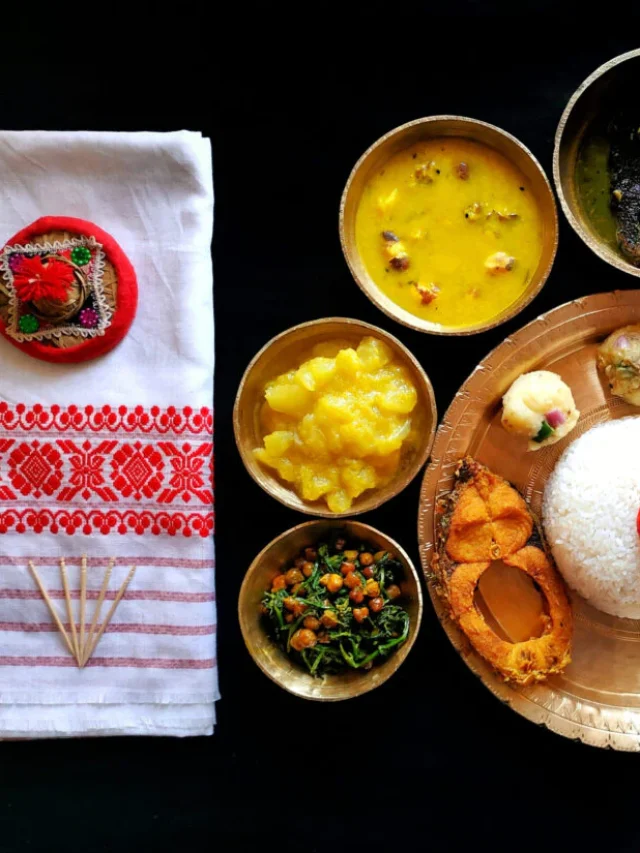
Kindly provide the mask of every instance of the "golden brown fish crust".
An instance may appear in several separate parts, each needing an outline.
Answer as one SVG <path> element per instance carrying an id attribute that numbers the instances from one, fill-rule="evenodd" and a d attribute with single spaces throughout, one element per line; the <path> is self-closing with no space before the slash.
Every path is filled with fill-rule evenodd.
<path id="1" fill-rule="evenodd" d="M 437 538 L 433 566 L 438 582 L 439 592 L 447 604 L 451 615 L 476 649 L 506 680 L 522 685 L 544 680 L 550 675 L 562 672 L 569 662 L 573 622 L 571 607 L 562 581 L 545 549 L 541 533 L 527 505 L 514 487 L 468 456 L 458 465 L 454 490 L 439 502 L 437 509 Z M 492 630 L 475 604 L 474 597 L 481 575 L 498 559 L 525 572 L 534 580 L 547 602 L 544 633 L 539 637 L 516 643 L 506 642 Z"/>

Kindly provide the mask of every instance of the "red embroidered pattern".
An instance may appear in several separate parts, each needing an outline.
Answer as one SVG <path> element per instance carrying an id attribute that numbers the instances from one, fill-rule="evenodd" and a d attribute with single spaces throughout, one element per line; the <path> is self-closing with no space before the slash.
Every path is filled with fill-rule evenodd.
<path id="1" fill-rule="evenodd" d="M 195 410 L 189 407 L 181 409 L 171 406 L 164 410 L 154 406 L 147 410 L 140 405 L 131 410 L 125 406 L 113 407 L 107 405 L 100 407 L 89 406 L 81 407 L 72 405 L 66 408 L 54 405 L 47 409 L 38 403 L 31 408 L 19 403 L 13 409 L 5 402 L 0 402 L 0 431 L 49 431 L 61 433 L 90 431 L 95 432 L 139 432 L 147 434 L 213 434 L 213 413 L 207 408 Z"/>
<path id="2" fill-rule="evenodd" d="M 0 459 L 0 533 L 48 530 L 52 533 L 143 533 L 208 537 L 214 529 L 213 494 L 213 415 L 209 409 L 177 409 L 109 407 L 27 407 L 21 404 L 12 409 L 5 401 L 0 406 Z M 202 438 L 196 444 L 175 439 L 186 434 Z M 83 433 L 86 438 L 56 437 L 69 432 Z"/>

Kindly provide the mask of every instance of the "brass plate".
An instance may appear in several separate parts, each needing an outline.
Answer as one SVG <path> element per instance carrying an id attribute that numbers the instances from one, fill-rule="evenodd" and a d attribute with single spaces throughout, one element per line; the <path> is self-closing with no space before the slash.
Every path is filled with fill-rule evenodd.
<path id="1" fill-rule="evenodd" d="M 625 324 L 640 322 L 640 290 L 599 294 L 582 298 L 546 313 L 504 341 L 480 363 L 456 395 L 437 432 L 430 463 L 422 483 L 418 522 L 421 560 L 433 606 L 452 643 L 473 672 L 478 675 L 491 692 L 523 716 L 562 735 L 595 746 L 640 752 L 640 620 L 621 619 L 598 611 L 571 592 L 575 621 L 572 662 L 564 674 L 541 684 L 520 688 L 506 685 L 474 650 L 448 615 L 429 578 L 434 536 L 434 502 L 452 488 L 455 466 L 462 456 L 470 454 L 519 487 L 535 512 L 540 513 L 543 487 L 565 447 L 595 424 L 630 415 L 640 415 L 640 410 L 611 395 L 596 368 L 595 355 L 598 344 L 612 331 Z M 529 454 L 519 439 L 505 432 L 500 423 L 501 397 L 519 374 L 535 369 L 549 369 L 560 374 L 572 389 L 581 417 L 576 429 L 558 444 Z"/>

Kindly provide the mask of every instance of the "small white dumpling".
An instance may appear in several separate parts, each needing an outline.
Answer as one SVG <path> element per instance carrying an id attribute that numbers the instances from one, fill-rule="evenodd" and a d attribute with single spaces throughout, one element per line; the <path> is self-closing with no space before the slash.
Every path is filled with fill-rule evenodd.
<path id="1" fill-rule="evenodd" d="M 576 426 L 580 413 L 576 408 L 571 389 L 556 373 L 540 370 L 521 375 L 512 385 L 503 398 L 502 425 L 507 431 L 530 439 L 528 450 L 537 450 L 547 445 L 554 444 L 565 436 Z"/>

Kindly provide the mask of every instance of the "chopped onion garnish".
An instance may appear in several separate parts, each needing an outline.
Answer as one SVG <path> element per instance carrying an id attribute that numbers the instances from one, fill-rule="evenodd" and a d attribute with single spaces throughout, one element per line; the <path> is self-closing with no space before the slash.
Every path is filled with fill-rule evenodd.
<path id="1" fill-rule="evenodd" d="M 549 425 L 555 429 L 566 422 L 566 417 L 562 411 L 555 409 L 549 412 L 544 416 Z"/>

